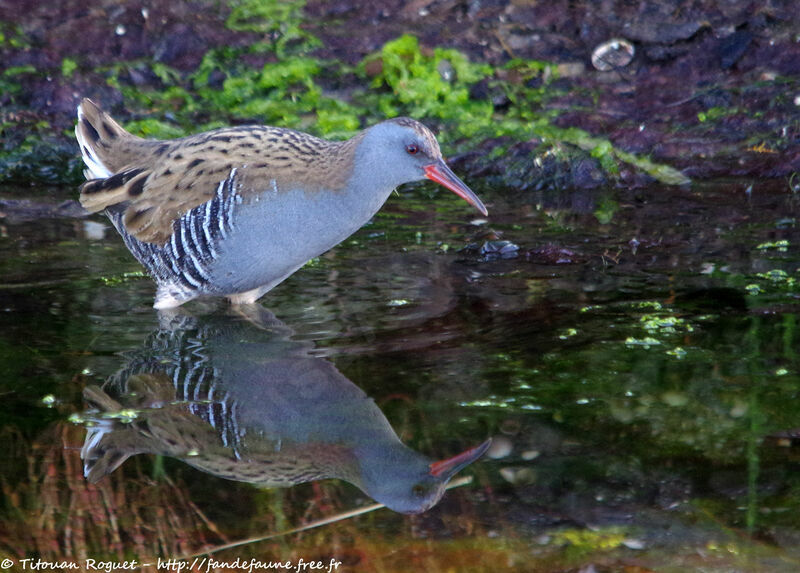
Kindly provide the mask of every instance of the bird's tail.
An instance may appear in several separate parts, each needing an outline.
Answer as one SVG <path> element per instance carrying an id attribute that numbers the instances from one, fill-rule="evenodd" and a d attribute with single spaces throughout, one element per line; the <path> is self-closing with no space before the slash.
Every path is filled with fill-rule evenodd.
<path id="1" fill-rule="evenodd" d="M 84 173 L 87 180 L 96 179 L 104 179 L 110 177 L 118 169 L 110 161 L 110 150 L 118 144 L 120 139 L 135 138 L 90 99 L 84 98 L 77 108 L 78 121 L 75 130 L 76 137 L 80 147 L 83 160 L 87 168 Z"/>

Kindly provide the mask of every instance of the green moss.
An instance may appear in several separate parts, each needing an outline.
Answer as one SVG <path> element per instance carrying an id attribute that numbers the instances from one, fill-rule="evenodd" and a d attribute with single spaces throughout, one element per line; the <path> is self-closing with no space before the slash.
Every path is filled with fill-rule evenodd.
<path id="1" fill-rule="evenodd" d="M 741 112 L 740 108 L 733 108 L 713 107 L 698 113 L 698 120 L 701 122 L 713 121 L 733 115 Z"/>
<path id="2" fill-rule="evenodd" d="M 30 42 L 18 24 L 7 22 L 0 22 L 0 48 L 8 47 L 18 49 L 23 49 L 30 46 Z"/>
<path id="3" fill-rule="evenodd" d="M 66 78 L 70 78 L 76 70 L 78 66 L 77 62 L 71 58 L 65 58 L 62 60 L 61 71 L 62 75 Z"/>
<path id="4" fill-rule="evenodd" d="M 291 51 L 309 52 L 320 45 L 319 40 L 301 28 L 305 0 L 235 0 L 231 2 L 232 10 L 226 22 L 226 27 L 232 30 L 242 32 L 253 32 L 271 39 L 270 43 L 258 43 L 255 49 L 272 50 L 281 57 Z"/>
<path id="5" fill-rule="evenodd" d="M 365 59 L 358 68 L 363 77 L 371 64 L 380 61 L 380 72 L 372 79 L 371 86 L 373 90 L 366 95 L 363 102 L 368 105 L 373 104 L 385 116 L 408 115 L 419 118 L 432 118 L 451 122 L 458 135 L 469 137 L 487 128 L 492 121 L 493 107 L 490 101 L 471 99 L 469 93 L 470 86 L 491 75 L 493 69 L 487 65 L 471 63 L 464 55 L 454 50 L 436 48 L 431 55 L 422 54 L 416 36 L 405 35 L 384 45 L 380 52 Z"/>
<path id="6" fill-rule="evenodd" d="M 598 159 L 606 171 L 612 174 L 616 174 L 617 170 L 615 163 L 617 159 L 635 166 L 660 182 L 669 185 L 682 185 L 690 183 L 690 179 L 677 170 L 669 166 L 655 163 L 646 158 L 615 148 L 607 139 L 593 136 L 583 130 L 575 128 L 562 129 L 550 125 L 546 131 L 558 140 L 573 144 L 582 149 L 590 152 L 592 156 Z"/>
<path id="7" fill-rule="evenodd" d="M 600 551 L 607 551 L 618 548 L 625 542 L 627 537 L 623 528 L 615 527 L 608 527 L 593 530 L 585 529 L 567 529 L 559 531 L 553 533 L 552 538 L 554 544 L 561 545 L 566 545 L 573 551 L 590 554 Z"/>
<path id="8" fill-rule="evenodd" d="M 7 68 L 0 73 L 0 90 L 5 94 L 12 96 L 12 103 L 14 100 L 14 96 L 21 92 L 21 87 L 17 79 L 18 78 L 23 75 L 36 73 L 36 69 L 30 65 L 23 66 L 14 66 Z"/>
<path id="9" fill-rule="evenodd" d="M 619 209 L 619 204 L 614 200 L 609 197 L 603 197 L 599 202 L 597 207 L 594 212 L 594 215 L 601 224 L 608 224 L 612 221 L 615 214 Z"/>
<path id="10" fill-rule="evenodd" d="M 49 123 L 41 121 L 32 124 L 13 121 L 6 121 L 0 124 L 0 181 L 21 183 L 34 181 L 50 184 L 62 184 L 66 181 L 77 181 L 82 170 L 80 159 L 72 142 L 54 138 Z"/>

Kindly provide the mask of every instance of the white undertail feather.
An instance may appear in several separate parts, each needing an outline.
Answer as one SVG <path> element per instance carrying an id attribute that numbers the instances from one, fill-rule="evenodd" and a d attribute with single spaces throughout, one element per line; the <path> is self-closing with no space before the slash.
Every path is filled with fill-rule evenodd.
<path id="1" fill-rule="evenodd" d="M 87 168 L 84 173 L 87 180 L 108 178 L 114 174 L 93 154 L 92 146 L 87 139 L 82 126 L 85 116 L 83 109 L 83 104 L 79 104 L 77 109 L 78 121 L 75 130 L 75 135 L 80 147 L 82 158 Z"/>
<path id="2" fill-rule="evenodd" d="M 155 299 L 153 307 L 158 310 L 163 310 L 176 308 L 196 297 L 179 297 L 174 294 L 176 288 L 174 284 L 159 284 L 157 288 Z"/>

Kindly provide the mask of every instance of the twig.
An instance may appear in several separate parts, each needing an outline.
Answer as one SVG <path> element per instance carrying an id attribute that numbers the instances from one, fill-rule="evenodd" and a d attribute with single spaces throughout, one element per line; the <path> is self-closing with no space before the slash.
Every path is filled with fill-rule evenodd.
<path id="1" fill-rule="evenodd" d="M 380 502 L 312 522 L 302 526 L 284 531 L 263 536 L 250 538 L 218 546 L 195 553 L 179 557 L 178 560 L 187 560 L 192 558 L 210 554 L 244 545 L 268 540 L 305 531 L 368 513 L 386 506 Z M 472 482 L 472 476 L 465 476 L 452 480 L 445 489 L 450 489 L 466 485 Z"/>

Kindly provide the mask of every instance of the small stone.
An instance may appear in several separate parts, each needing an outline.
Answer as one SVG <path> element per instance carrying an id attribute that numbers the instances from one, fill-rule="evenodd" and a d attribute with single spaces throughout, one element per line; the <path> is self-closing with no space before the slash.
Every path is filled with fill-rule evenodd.
<path id="1" fill-rule="evenodd" d="M 492 443 L 486 454 L 490 459 L 500 459 L 509 456 L 513 450 L 513 443 L 508 437 L 501 435 L 492 437 Z"/>
<path id="2" fill-rule="evenodd" d="M 597 46 L 593 52 L 591 57 L 592 65 L 597 69 L 601 71 L 609 71 L 618 69 L 627 66 L 633 59 L 635 52 L 634 46 L 626 40 L 622 39 L 612 39 Z"/>
<path id="3" fill-rule="evenodd" d="M 586 65 L 582 62 L 568 62 L 556 65 L 557 77 L 562 78 L 577 78 L 582 76 L 586 70 Z"/>
<path id="4" fill-rule="evenodd" d="M 437 70 L 444 81 L 449 82 L 454 82 L 456 74 L 455 70 L 452 65 L 449 61 L 442 59 L 437 65 Z"/>
<path id="5" fill-rule="evenodd" d="M 666 391 L 661 396 L 661 400 L 668 405 L 674 407 L 680 407 L 684 406 L 688 404 L 689 400 L 688 396 L 684 393 L 675 391 Z"/>
<path id="6" fill-rule="evenodd" d="M 505 259 L 517 257 L 519 246 L 506 240 L 485 241 L 480 249 L 480 253 L 487 260 L 499 258 Z"/>
<path id="7" fill-rule="evenodd" d="M 514 485 L 524 485 L 534 483 L 536 480 L 536 473 L 533 469 L 524 467 L 508 467 L 500 469 L 500 474 L 505 480 Z"/>
<path id="8" fill-rule="evenodd" d="M 642 540 L 636 539 L 629 539 L 631 538 L 622 540 L 622 545 L 629 549 L 640 550 L 645 548 L 645 544 Z"/>

